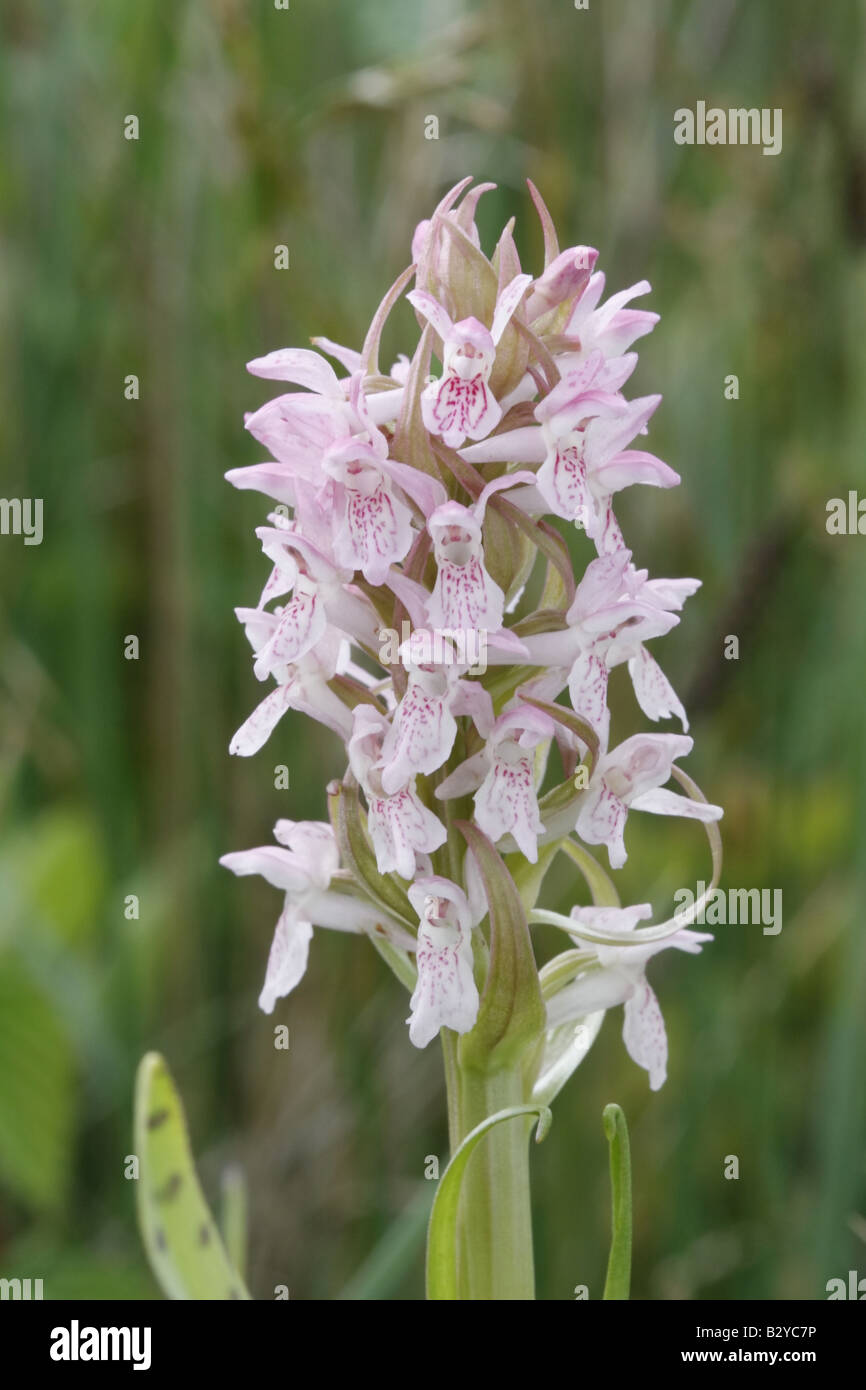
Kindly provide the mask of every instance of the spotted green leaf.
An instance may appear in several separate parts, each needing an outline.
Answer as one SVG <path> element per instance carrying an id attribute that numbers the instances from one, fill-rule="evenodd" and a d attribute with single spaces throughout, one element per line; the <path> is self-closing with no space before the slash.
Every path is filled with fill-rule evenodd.
<path id="1" fill-rule="evenodd" d="M 153 1272 L 168 1299 L 198 1301 L 250 1299 L 249 1293 L 230 1260 L 216 1224 L 207 1205 L 196 1174 L 183 1106 L 164 1058 L 156 1053 L 146 1053 L 139 1066 L 136 1083 L 134 1127 L 134 1148 L 140 1162 L 137 1195 L 139 1225 Z"/>

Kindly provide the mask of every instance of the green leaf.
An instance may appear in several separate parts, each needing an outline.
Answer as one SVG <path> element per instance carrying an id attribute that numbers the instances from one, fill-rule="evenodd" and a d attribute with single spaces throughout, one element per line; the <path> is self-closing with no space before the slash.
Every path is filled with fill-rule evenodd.
<path id="1" fill-rule="evenodd" d="M 0 1179 L 5 1187 L 31 1209 L 52 1212 L 63 1207 L 71 1172 L 77 1092 L 70 1041 L 57 1012 L 14 954 L 4 952 L 0 958 Z"/>
<path id="2" fill-rule="evenodd" d="M 505 865 L 490 840 L 472 823 L 459 820 L 457 824 L 477 862 L 485 891 L 490 923 L 490 957 L 487 977 L 475 1026 L 459 1040 L 460 1065 L 491 1071 L 525 1058 L 544 1032 L 546 1016 L 525 910 L 519 893 Z"/>
<path id="3" fill-rule="evenodd" d="M 435 1184 L 425 1181 L 416 1195 L 393 1221 L 360 1268 L 338 1295 L 339 1301 L 373 1301 L 404 1296 L 400 1291 L 411 1270 L 424 1239 L 424 1234 L 429 1223 Z"/>
<path id="4" fill-rule="evenodd" d="M 603 1111 L 603 1123 L 609 1146 L 612 1201 L 612 1237 L 603 1299 L 608 1300 L 628 1300 L 630 1296 L 632 1245 L 632 1191 L 629 1137 L 624 1113 L 619 1105 L 610 1102 Z"/>
<path id="5" fill-rule="evenodd" d="M 455 1301 L 459 1298 L 457 1259 L 458 1235 L 458 1215 L 462 1182 L 467 1164 L 476 1146 L 493 1127 L 503 1122 L 525 1116 L 538 1115 L 536 1142 L 541 1142 L 549 1130 L 552 1120 L 552 1112 L 544 1105 L 523 1105 L 504 1109 L 491 1116 L 470 1131 L 454 1154 L 440 1180 L 430 1219 L 427 1248 L 427 1299 L 434 1301 Z"/>
<path id="6" fill-rule="evenodd" d="M 134 1148 L 140 1162 L 137 1195 L 139 1225 L 153 1272 L 166 1295 L 173 1300 L 214 1301 L 251 1298 L 240 1276 L 231 1263 L 216 1224 L 204 1198 L 194 1165 L 182 1103 L 164 1059 L 157 1052 L 144 1055 L 137 1072 L 134 1125 Z"/>
<path id="7" fill-rule="evenodd" d="M 247 1276 L 247 1236 L 248 1190 L 243 1170 L 237 1165 L 231 1165 L 222 1173 L 220 1223 L 226 1248 L 230 1259 L 243 1278 Z"/>

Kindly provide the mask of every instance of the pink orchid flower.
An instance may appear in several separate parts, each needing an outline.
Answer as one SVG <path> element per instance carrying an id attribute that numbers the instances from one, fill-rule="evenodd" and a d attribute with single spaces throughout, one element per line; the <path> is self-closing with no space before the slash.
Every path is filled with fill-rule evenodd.
<path id="1" fill-rule="evenodd" d="M 609 358 L 620 356 L 640 337 L 650 332 L 659 320 L 659 315 L 649 311 L 624 308 L 633 299 L 651 292 L 650 282 L 644 280 L 615 294 L 604 305 L 598 306 L 605 286 L 605 276 L 602 271 L 591 276 L 583 294 L 577 299 L 565 329 L 566 336 L 577 340 L 576 355 L 588 355 L 598 348 Z"/>
<path id="2" fill-rule="evenodd" d="M 532 278 L 528 275 L 517 275 L 497 297 L 492 326 L 489 330 L 473 316 L 454 324 L 442 305 L 423 289 L 410 292 L 406 297 L 433 326 L 443 343 L 443 377 L 438 381 L 431 382 L 422 395 L 422 413 L 425 426 L 431 433 L 438 434 L 449 447 L 459 447 L 467 437 L 482 439 L 500 422 L 501 409 L 488 387 L 498 344 Z"/>
<path id="3" fill-rule="evenodd" d="M 653 916 L 650 903 L 623 908 L 601 907 L 576 907 L 570 913 L 575 925 L 573 940 L 582 949 L 592 953 L 595 959 L 577 979 L 554 996 L 548 1006 L 548 1023 L 553 1027 L 598 1011 L 624 1005 L 623 1038 L 627 1051 L 634 1061 L 648 1072 L 650 1089 L 659 1090 L 666 1080 L 668 1045 L 662 1013 L 656 996 L 646 979 L 646 965 L 653 956 L 670 947 L 692 954 L 700 953 L 704 942 L 712 940 L 712 935 L 684 929 L 658 941 L 641 945 L 629 939 L 638 921 Z M 623 935 L 623 947 L 601 945 L 582 939 L 580 925 L 611 935 Z"/>
<path id="4" fill-rule="evenodd" d="M 368 827 L 380 873 L 397 872 L 403 879 L 411 881 L 415 877 L 418 855 L 427 855 L 444 843 L 447 833 L 440 820 L 422 804 L 416 792 L 414 777 L 392 792 L 386 792 L 382 782 L 383 746 L 389 727 L 388 720 L 370 704 L 360 704 L 355 707 L 352 732 L 347 745 L 350 766 L 364 792 L 368 807 Z"/>
<path id="5" fill-rule="evenodd" d="M 693 741 L 689 736 L 668 734 L 638 734 L 626 740 L 599 760 L 581 803 L 576 826 L 577 834 L 588 844 L 603 844 L 607 846 L 611 868 L 621 868 L 627 859 L 623 834 L 629 809 L 640 810 L 665 815 L 680 816 L 708 822 L 720 819 L 723 813 L 720 807 L 679 795 L 662 787 L 670 779 L 673 761 L 691 752 Z"/>
<path id="6" fill-rule="evenodd" d="M 483 749 L 459 765 L 436 789 L 436 798 L 445 800 L 475 791 L 475 821 L 494 843 L 506 835 L 511 835 L 526 858 L 534 864 L 538 859 L 537 840 L 545 829 L 539 813 L 536 789 L 535 749 L 553 739 L 556 728 L 553 719 L 529 705 L 508 710 L 495 721 Z"/>
<path id="7" fill-rule="evenodd" d="M 305 974 L 314 927 L 350 932 L 382 931 L 383 914 L 367 903 L 330 890 L 331 882 L 339 867 L 339 855 L 331 827 L 325 823 L 282 820 L 274 826 L 274 835 L 279 844 L 223 855 L 219 862 L 238 876 L 259 875 L 285 893 L 285 903 L 277 924 L 269 956 L 265 980 L 258 1004 L 265 1013 L 272 1013 L 278 999 L 290 993 Z M 392 925 L 387 933 L 402 944 L 413 944 L 406 933 Z"/>
<path id="8" fill-rule="evenodd" d="M 477 682 L 461 679 L 459 667 L 451 662 L 438 666 L 428 662 L 417 664 L 411 660 L 413 647 L 424 647 L 428 645 L 423 639 L 432 635 L 416 630 L 401 652 L 408 674 L 407 690 L 396 709 L 382 746 L 381 782 L 384 791 L 390 795 L 418 774 L 428 774 L 439 769 L 449 758 L 457 733 L 456 718 L 466 714 L 472 717 L 480 731 L 487 732 L 493 723 L 493 708 L 490 694 Z"/>
<path id="9" fill-rule="evenodd" d="M 409 1036 L 415 1047 L 424 1048 L 445 1026 L 462 1035 L 473 1027 L 478 1013 L 479 997 L 473 973 L 472 916 L 466 894 L 459 886 L 442 877 L 430 875 L 417 878 L 409 890 L 409 898 L 420 920 L 417 942 L 417 984 L 410 1000 Z"/>
<path id="10" fill-rule="evenodd" d="M 249 757 L 263 747 L 281 718 L 290 709 L 301 710 L 346 739 L 351 729 L 351 712 L 327 684 L 337 672 L 342 642 L 338 634 L 328 630 L 317 643 L 315 649 L 308 650 L 295 661 L 272 670 L 278 685 L 256 708 L 233 736 L 229 752 Z M 280 622 L 279 616 L 258 609 L 238 611 L 253 649 L 257 654 L 271 642 Z"/>

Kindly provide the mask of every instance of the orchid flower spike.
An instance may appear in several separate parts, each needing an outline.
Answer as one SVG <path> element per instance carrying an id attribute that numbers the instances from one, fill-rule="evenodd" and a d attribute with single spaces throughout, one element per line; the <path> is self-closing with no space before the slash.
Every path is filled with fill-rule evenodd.
<path id="1" fill-rule="evenodd" d="M 383 296 L 362 342 L 351 347 L 317 336 L 311 348 L 280 348 L 248 363 L 250 374 L 279 393 L 247 414 L 245 426 L 269 457 L 229 472 L 229 481 L 271 499 L 256 534 L 266 561 L 259 594 L 235 610 L 252 650 L 250 685 L 270 684 L 259 704 L 251 696 L 230 752 L 251 758 L 272 738 L 288 764 L 286 712 L 309 716 L 337 736 L 343 777 L 326 788 L 331 823 L 278 821 L 274 844 L 223 856 L 222 863 L 237 875 L 260 874 L 285 895 L 259 1003 L 267 1013 L 300 983 L 316 927 L 369 937 L 409 993 L 409 1037 L 420 1048 L 445 1029 L 453 1068 L 520 1075 L 509 1095 L 527 1095 L 542 1076 L 565 1079 L 594 1039 L 603 1010 L 623 1006 L 625 1047 L 658 1088 L 666 1076 L 667 1044 L 658 1003 L 646 980 L 647 962 L 668 946 L 696 953 L 707 938 L 673 922 L 638 930 L 651 906 L 591 907 L 605 876 L 599 854 L 617 871 L 626 861 L 625 830 L 630 810 L 702 821 L 718 867 L 718 807 L 705 801 L 676 763 L 693 748 L 687 734 L 640 732 L 611 746 L 610 673 L 625 666 L 640 714 L 653 721 L 675 717 L 688 729 L 687 712 L 656 660 L 657 645 L 676 625 L 699 580 L 655 578 L 637 562 L 615 510 L 620 493 L 636 484 L 668 490 L 681 480 L 672 467 L 641 447 L 662 396 L 628 397 L 638 341 L 656 325 L 658 314 L 630 306 L 650 289 L 644 280 L 603 300 L 605 281 L 594 247 L 561 247 L 548 209 L 530 185 L 542 232 L 544 262 L 524 272 L 509 221 L 489 257 L 482 247 L 475 214 L 488 185 L 465 179 L 450 189 L 416 229 L 409 264 Z M 542 906 L 546 872 L 560 850 L 586 872 L 584 900 L 567 919 Z M 416 329 L 390 367 L 380 366 L 382 334 L 392 310 L 404 297 L 416 309 Z M 538 971 L 527 922 L 563 928 L 569 947 Z M 575 1047 L 575 1028 L 591 1017 L 584 1046 Z M 664 786 L 673 775 L 690 793 L 685 797 Z"/>

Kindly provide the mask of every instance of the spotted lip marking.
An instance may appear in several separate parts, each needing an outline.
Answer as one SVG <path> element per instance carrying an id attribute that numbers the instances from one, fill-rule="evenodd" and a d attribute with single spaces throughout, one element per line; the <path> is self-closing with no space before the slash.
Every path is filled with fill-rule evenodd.
<path id="1" fill-rule="evenodd" d="M 164 1185 L 156 1194 L 157 1200 L 161 1202 L 169 1201 L 174 1198 L 182 1185 L 183 1179 L 181 1173 L 174 1173 L 169 1177 Z"/>
<path id="2" fill-rule="evenodd" d="M 169 1110 L 165 1108 L 161 1110 L 152 1112 L 148 1117 L 147 1122 L 147 1128 L 151 1130 L 155 1129 L 164 1124 L 169 1117 Z"/>

